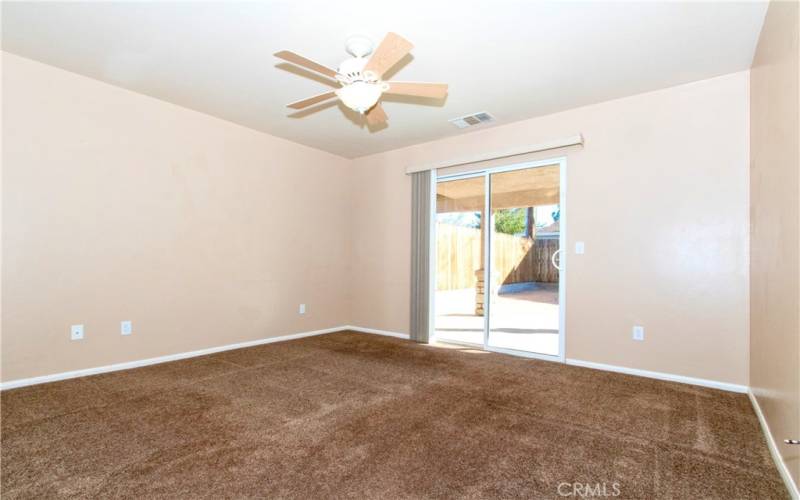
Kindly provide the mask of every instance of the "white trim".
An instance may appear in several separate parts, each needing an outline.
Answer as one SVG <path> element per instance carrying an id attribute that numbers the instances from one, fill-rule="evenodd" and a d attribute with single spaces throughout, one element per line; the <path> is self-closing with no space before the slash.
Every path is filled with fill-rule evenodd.
<path id="1" fill-rule="evenodd" d="M 513 148 L 505 150 L 482 154 L 469 157 L 439 162 L 427 165 L 417 166 L 411 166 L 406 168 L 406 174 L 423 171 L 456 166 L 485 161 L 505 158 L 520 155 L 551 150 L 570 146 L 583 145 L 584 141 L 581 133 L 573 136 L 543 142 L 537 144 Z"/>
<path id="2" fill-rule="evenodd" d="M 470 178 L 483 177 L 486 175 L 486 169 L 481 169 L 473 171 L 465 172 L 461 172 L 453 174 L 442 175 L 438 175 L 437 171 L 437 182 L 445 182 L 455 180 L 466 179 Z"/>
<path id="3" fill-rule="evenodd" d="M 800 491 L 797 484 L 793 480 L 786 464 L 781 456 L 776 443 L 770 431 L 769 426 L 763 414 L 759 404 L 753 392 L 749 389 L 747 392 L 752 405 L 757 416 L 762 430 L 765 435 L 770 453 L 781 476 L 790 494 L 794 500 L 800 499 Z"/>
<path id="4" fill-rule="evenodd" d="M 565 364 L 582 367 L 626 374 L 661 380 L 681 383 L 706 387 L 739 393 L 748 393 L 748 387 L 743 385 L 685 376 L 661 372 L 657 372 L 592 362 L 569 358 L 567 358 Z"/>
<path id="5" fill-rule="evenodd" d="M 337 327 L 261 339 L 168 355 L 96 367 L 8 381 L 0 383 L 0 391 L 10 389 L 98 374 L 141 367 L 211 354 L 224 351 L 255 346 L 265 344 L 285 341 L 347 330 L 376 334 L 408 339 L 409 335 L 405 334 L 351 326 L 339 326 Z"/>
<path id="6" fill-rule="evenodd" d="M 392 337 L 404 339 L 408 340 L 410 337 L 408 333 L 395 332 L 383 330 L 361 327 L 357 326 L 350 325 L 342 327 L 341 326 L 341 330 L 350 330 L 358 332 Z"/>
<path id="7" fill-rule="evenodd" d="M 484 351 L 489 346 L 493 295 L 492 283 L 492 273 L 493 269 L 492 256 L 492 234 L 494 230 L 495 218 L 491 206 L 492 172 L 487 169 L 484 173 L 484 205 L 481 218 L 481 225 L 482 229 L 481 233 L 484 237 L 482 244 L 484 249 L 483 274 L 483 315 L 484 319 L 483 346 Z"/>
<path id="8" fill-rule="evenodd" d="M 494 347 L 487 344 L 485 348 L 486 352 L 491 352 L 509 355 L 526 358 L 541 360 L 551 362 L 563 363 L 561 356 L 544 354 L 531 351 L 527 351 L 515 349 L 499 347 Z"/>
<path id="9" fill-rule="evenodd" d="M 558 360 L 563 363 L 566 361 L 566 307 L 567 303 L 566 294 L 566 289 L 568 266 L 568 256 L 569 252 L 567 243 L 568 223 L 567 190 L 568 186 L 567 175 L 567 158 L 563 157 L 559 159 L 560 189 L 559 211 L 559 250 L 561 250 L 560 260 L 559 281 L 559 349 Z"/>
<path id="10" fill-rule="evenodd" d="M 433 345 L 437 344 L 441 344 L 471 348 L 479 350 L 483 350 L 483 345 L 479 343 L 474 343 L 466 341 L 454 340 L 445 339 L 445 340 L 434 339 L 429 343 Z"/>

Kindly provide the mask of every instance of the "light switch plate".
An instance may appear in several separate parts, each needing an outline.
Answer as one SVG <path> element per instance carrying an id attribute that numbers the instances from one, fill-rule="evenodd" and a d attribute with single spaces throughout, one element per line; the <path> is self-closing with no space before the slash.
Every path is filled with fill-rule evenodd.
<path id="1" fill-rule="evenodd" d="M 634 326 L 632 330 L 632 336 L 633 340 L 639 341 L 643 341 L 644 339 L 644 328 L 641 326 Z"/>
<path id="2" fill-rule="evenodd" d="M 578 254 L 584 254 L 585 252 L 585 245 L 583 241 L 577 241 L 575 245 L 575 253 Z"/>
<path id="3" fill-rule="evenodd" d="M 121 335 L 125 335 L 125 336 L 133 334 L 132 333 L 132 322 L 128 320 L 124 320 L 126 321 L 121 321 L 120 326 L 120 331 Z"/>
<path id="4" fill-rule="evenodd" d="M 304 304 L 300 304 L 299 307 L 299 314 L 305 314 L 306 312 L 306 305 Z"/>

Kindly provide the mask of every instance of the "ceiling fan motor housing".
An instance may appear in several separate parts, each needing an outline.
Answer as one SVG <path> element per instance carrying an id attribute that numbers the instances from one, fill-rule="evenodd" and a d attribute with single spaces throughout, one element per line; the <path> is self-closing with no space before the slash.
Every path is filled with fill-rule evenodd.
<path id="1" fill-rule="evenodd" d="M 363 69 L 369 61 L 365 58 L 361 57 L 355 57 L 346 60 L 341 63 L 338 68 L 338 73 L 337 80 L 344 84 L 347 84 L 359 81 L 366 81 L 370 80 L 375 81 L 375 78 L 367 78 L 367 76 L 375 76 L 373 75 L 363 75 Z"/>

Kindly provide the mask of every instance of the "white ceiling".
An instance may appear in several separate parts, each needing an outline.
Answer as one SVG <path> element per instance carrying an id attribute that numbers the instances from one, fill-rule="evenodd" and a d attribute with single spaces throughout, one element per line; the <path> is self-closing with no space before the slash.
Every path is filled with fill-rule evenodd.
<path id="1" fill-rule="evenodd" d="M 356 157 L 467 132 L 453 127 L 446 119 L 481 111 L 493 113 L 501 124 L 749 68 L 767 7 L 765 2 L 728 3 L 666 2 L 612 3 L 465 1 L 299 1 L 289 2 L 234 3 L 158 2 L 2 2 L 2 43 L 5 50 L 346 157 Z M 451 87 L 445 103 L 410 103 L 397 99 L 383 103 L 389 118 L 388 127 L 373 132 L 364 126 L 360 118 L 340 105 L 323 105 L 317 112 L 292 115 L 284 104 L 331 89 L 321 82 L 295 74 L 271 54 L 287 48 L 334 68 L 347 57 L 343 45 L 347 34 L 361 33 L 378 42 L 388 30 L 397 32 L 415 44 L 410 60 L 396 72 L 396 80 L 447 82 Z"/>

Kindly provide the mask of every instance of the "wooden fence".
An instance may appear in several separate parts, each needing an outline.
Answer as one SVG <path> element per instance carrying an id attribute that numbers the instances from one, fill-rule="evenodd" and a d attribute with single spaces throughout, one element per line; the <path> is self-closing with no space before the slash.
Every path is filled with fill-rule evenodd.
<path id="1" fill-rule="evenodd" d="M 550 262 L 551 255 L 559 248 L 559 239 L 534 239 L 499 233 L 494 233 L 493 256 L 495 271 L 500 283 L 505 284 L 524 282 L 558 282 L 558 271 Z M 480 229 L 439 223 L 436 228 L 437 242 L 437 267 L 436 282 L 437 290 L 451 290 L 475 287 L 476 281 L 475 271 L 482 267 L 481 254 Z"/>

